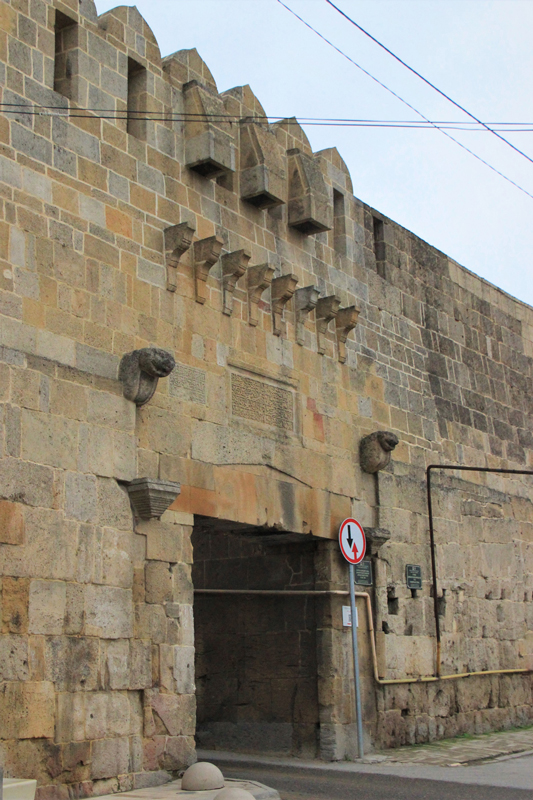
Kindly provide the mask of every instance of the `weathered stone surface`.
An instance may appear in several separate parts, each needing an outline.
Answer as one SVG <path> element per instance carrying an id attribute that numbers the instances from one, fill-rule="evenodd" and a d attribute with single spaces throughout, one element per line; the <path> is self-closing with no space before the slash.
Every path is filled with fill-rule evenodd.
<path id="1" fill-rule="evenodd" d="M 55 701 L 53 684 L 49 682 L 18 682 L 8 681 L 3 684 L 0 693 L 0 734 L 2 739 L 19 739 L 52 738 L 54 733 L 54 709 Z"/>
<path id="2" fill-rule="evenodd" d="M 27 681 L 30 676 L 29 672 L 28 653 L 28 642 L 25 637 L 17 635 L 4 635 L 0 637 L 0 673 L 4 681 Z"/>
<path id="3" fill-rule="evenodd" d="M 159 561 L 150 561 L 146 563 L 145 571 L 146 603 L 162 603 L 172 599 L 172 572 L 168 563 Z"/>
<path id="4" fill-rule="evenodd" d="M 22 506 L 18 503 L 14 503 L 4 500 L 0 501 L 0 541 L 5 544 L 19 545 L 23 543 L 24 539 L 24 519 Z"/>
<path id="5" fill-rule="evenodd" d="M 92 774 L 92 779 L 106 778 L 124 774 L 129 772 L 130 760 L 130 747 L 128 738 L 118 738 L 114 739 L 100 739 L 94 742 L 93 747 Z"/>
<path id="6" fill-rule="evenodd" d="M 29 632 L 35 634 L 62 634 L 66 612 L 67 584 L 62 581 L 48 581 L 36 580 L 30 582 L 29 607 Z"/>
<path id="7" fill-rule="evenodd" d="M 86 589 L 86 631 L 88 635 L 109 639 L 131 638 L 133 630 L 133 612 L 131 590 L 108 586 L 88 585 Z"/>

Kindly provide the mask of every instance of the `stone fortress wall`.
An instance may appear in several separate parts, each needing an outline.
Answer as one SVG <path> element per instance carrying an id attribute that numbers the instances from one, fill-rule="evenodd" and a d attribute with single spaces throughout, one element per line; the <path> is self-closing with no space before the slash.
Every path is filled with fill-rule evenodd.
<path id="1" fill-rule="evenodd" d="M 162 58 L 153 34 L 136 9 L 121 7 L 97 17 L 92 0 L 1 0 L 0 5 L 0 182 L 0 394 L 1 398 L 0 519 L 1 621 L 0 757 L 7 774 L 38 778 L 40 798 L 94 795 L 159 782 L 194 759 L 195 716 L 192 529 L 200 517 L 232 527 L 316 536 L 315 588 L 347 588 L 334 539 L 340 521 L 353 514 L 372 532 L 375 589 L 371 589 L 380 678 L 399 680 L 433 674 L 436 657 L 424 477 L 429 462 L 532 469 L 533 310 L 473 275 L 354 197 L 349 173 L 335 148 L 314 154 L 296 119 L 265 125 L 262 107 L 247 85 L 221 93 L 195 49 Z M 533 554 L 531 478 L 454 474 L 435 477 L 436 531 L 444 673 L 533 668 Z M 366 737 L 377 747 L 532 721 L 531 673 L 499 674 L 431 683 L 377 685 L 372 676 L 368 629 L 361 630 Z M 355 755 L 349 640 L 336 599 L 322 610 L 316 636 L 318 740 L 322 757 L 343 758 Z M 368 475 L 359 464 L 360 440 L 378 430 L 392 431 L 400 440 L 386 469 Z M 421 564 L 424 588 L 414 595 L 405 585 L 405 564 Z M 151 346 L 171 353 L 177 365 L 154 363 L 154 352 L 123 357 Z"/>

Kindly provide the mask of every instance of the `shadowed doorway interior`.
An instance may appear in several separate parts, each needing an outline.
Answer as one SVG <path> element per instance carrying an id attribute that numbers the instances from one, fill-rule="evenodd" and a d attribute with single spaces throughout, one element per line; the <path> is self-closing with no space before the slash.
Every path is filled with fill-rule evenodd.
<path id="1" fill-rule="evenodd" d="M 316 615 L 320 601 L 309 595 L 290 596 L 233 594 L 202 594 L 202 589 L 249 590 L 313 590 L 315 543 L 309 536 L 277 533 L 267 529 L 243 527 L 209 518 L 196 517 L 193 535 L 194 561 L 193 565 L 197 712 L 197 744 L 200 748 L 312 757 L 317 757 L 319 718 L 317 679 Z"/>

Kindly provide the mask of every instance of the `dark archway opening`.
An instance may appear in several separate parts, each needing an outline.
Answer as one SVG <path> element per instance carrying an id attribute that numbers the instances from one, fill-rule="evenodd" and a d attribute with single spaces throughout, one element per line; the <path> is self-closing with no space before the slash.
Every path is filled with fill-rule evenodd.
<path id="1" fill-rule="evenodd" d="M 289 755 L 312 758 L 318 754 L 319 713 L 317 681 L 316 598 L 311 595 L 292 596 L 231 594 L 205 595 L 201 589 L 302 591 L 315 589 L 315 541 L 308 536 L 278 533 L 262 528 L 246 528 L 212 519 L 196 517 L 193 535 L 194 561 L 193 565 L 197 708 L 197 744 L 199 748 Z"/>

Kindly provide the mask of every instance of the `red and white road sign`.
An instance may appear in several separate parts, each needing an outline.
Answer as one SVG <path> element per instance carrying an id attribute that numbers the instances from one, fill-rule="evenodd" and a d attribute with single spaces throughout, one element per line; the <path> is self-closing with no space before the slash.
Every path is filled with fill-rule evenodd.
<path id="1" fill-rule="evenodd" d="M 342 554 L 347 561 L 352 564 L 358 564 L 363 560 L 366 550 L 366 539 L 364 531 L 359 522 L 352 518 L 347 518 L 341 525 L 339 531 L 339 543 Z"/>

